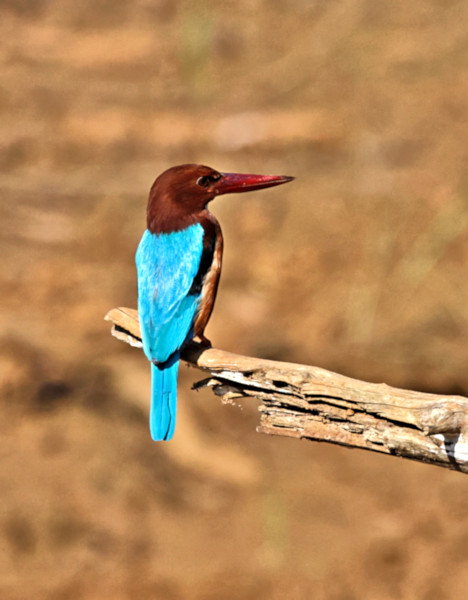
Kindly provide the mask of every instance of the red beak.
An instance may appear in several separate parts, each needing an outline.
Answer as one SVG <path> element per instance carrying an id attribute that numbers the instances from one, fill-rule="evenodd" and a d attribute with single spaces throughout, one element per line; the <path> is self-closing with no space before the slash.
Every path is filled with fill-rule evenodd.
<path id="1" fill-rule="evenodd" d="M 265 175 L 226 173 L 221 173 L 222 177 L 216 183 L 213 187 L 213 191 L 218 195 L 229 193 L 235 193 L 246 192 L 265 188 L 283 184 L 293 180 L 294 177 L 287 176 Z"/>

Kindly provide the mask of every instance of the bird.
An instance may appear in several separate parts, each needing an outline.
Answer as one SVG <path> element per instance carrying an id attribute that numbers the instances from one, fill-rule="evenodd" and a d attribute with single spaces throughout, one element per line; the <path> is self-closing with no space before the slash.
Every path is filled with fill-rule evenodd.
<path id="1" fill-rule="evenodd" d="M 138 289 L 138 308 L 143 350 L 151 365 L 150 433 L 154 441 L 169 440 L 173 437 L 176 419 L 178 369 L 181 350 L 190 340 L 197 338 L 203 346 L 212 346 L 204 332 L 214 306 L 221 270 L 223 251 L 223 237 L 219 222 L 206 206 L 215 198 L 223 194 L 253 191 L 286 183 L 295 178 L 289 176 L 261 175 L 220 172 L 208 166 L 196 164 L 184 164 L 169 168 L 156 178 L 150 190 L 146 215 L 146 227 L 136 253 Z"/>

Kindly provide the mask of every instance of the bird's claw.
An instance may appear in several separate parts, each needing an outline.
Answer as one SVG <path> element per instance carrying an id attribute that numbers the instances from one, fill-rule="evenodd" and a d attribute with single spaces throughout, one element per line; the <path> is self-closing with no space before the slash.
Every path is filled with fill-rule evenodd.
<path id="1" fill-rule="evenodd" d="M 212 346 L 212 345 L 211 341 L 202 334 L 197 336 L 200 341 L 200 344 L 205 347 L 207 348 L 211 348 Z"/>

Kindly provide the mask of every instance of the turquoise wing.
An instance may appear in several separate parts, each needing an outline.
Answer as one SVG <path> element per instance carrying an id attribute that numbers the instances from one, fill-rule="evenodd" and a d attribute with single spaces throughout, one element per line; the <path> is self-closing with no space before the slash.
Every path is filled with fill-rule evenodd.
<path id="1" fill-rule="evenodd" d="M 192 285 L 199 269 L 203 248 L 203 227 L 199 224 L 195 224 L 184 230 L 170 233 L 155 234 L 145 231 L 136 254 L 136 263 L 138 275 L 138 306 L 144 353 L 148 359 L 162 364 L 169 359 L 171 355 L 179 349 L 191 334 L 200 301 L 200 293 L 191 293 Z"/>

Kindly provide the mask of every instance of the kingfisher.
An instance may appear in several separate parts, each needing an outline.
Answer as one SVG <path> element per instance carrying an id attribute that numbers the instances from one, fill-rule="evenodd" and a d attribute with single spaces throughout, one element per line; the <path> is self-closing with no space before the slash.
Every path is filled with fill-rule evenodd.
<path id="1" fill-rule="evenodd" d="M 215 197 L 223 194 L 246 192 L 279 185 L 291 181 L 293 177 L 285 176 L 224 173 L 204 165 L 186 164 L 170 168 L 157 177 L 151 188 L 147 208 L 147 227 L 140 241 L 136 255 L 138 282 L 138 308 L 144 354 L 151 363 L 152 382 L 151 387 L 150 430 L 153 441 L 170 440 L 174 432 L 176 417 L 177 381 L 180 352 L 189 341 L 195 338 L 204 346 L 212 346 L 204 332 L 214 306 L 221 270 L 223 250 L 223 238 L 220 225 L 207 206 Z"/>

